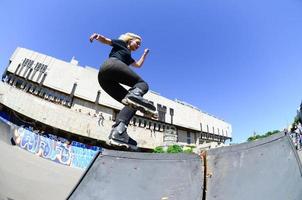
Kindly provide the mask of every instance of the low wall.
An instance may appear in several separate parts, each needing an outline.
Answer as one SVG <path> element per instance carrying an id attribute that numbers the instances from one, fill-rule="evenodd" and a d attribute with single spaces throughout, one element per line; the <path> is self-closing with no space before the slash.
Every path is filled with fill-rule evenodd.
<path id="1" fill-rule="evenodd" d="M 56 162 L 65 165 L 73 167 L 78 168 L 84 169 L 88 167 L 91 161 L 99 150 L 102 148 L 94 146 L 90 146 L 74 141 L 73 141 L 68 144 L 66 139 L 65 143 L 61 141 L 38 134 L 32 131 L 16 125 L 0 117 L 1 131 L 0 138 L 7 143 L 12 140 L 9 139 L 13 137 L 12 143 L 18 146 L 23 149 L 39 156 Z"/>

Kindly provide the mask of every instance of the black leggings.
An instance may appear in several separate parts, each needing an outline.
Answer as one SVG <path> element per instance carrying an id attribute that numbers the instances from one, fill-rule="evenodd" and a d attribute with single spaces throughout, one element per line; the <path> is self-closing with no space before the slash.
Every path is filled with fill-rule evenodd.
<path id="1" fill-rule="evenodd" d="M 99 71 L 98 78 L 99 83 L 106 93 L 108 93 L 111 97 L 120 102 L 129 92 L 122 86 L 120 84 L 126 85 L 132 88 L 138 88 L 142 90 L 145 95 L 149 89 L 148 84 L 142 79 L 128 66 L 126 64 L 115 58 L 109 58 L 104 62 Z M 119 123 L 121 121 L 128 125 L 131 119 L 135 114 L 136 110 L 126 105 L 119 113 L 116 118 L 116 123 Z"/>

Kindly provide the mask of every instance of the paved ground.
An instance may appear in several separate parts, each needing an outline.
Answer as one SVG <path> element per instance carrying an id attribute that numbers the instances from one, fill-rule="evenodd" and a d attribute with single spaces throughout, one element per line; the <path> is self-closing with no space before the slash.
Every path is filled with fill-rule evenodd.
<path id="1" fill-rule="evenodd" d="M 58 200 L 65 199 L 69 194 L 78 181 L 84 171 L 82 170 L 62 165 L 46 159 L 41 158 L 16 146 L 9 145 L 2 135 L 0 139 L 0 200 L 54 200 L 54 199 Z M 0 128 L 0 134 L 4 134 L 2 125 Z"/>

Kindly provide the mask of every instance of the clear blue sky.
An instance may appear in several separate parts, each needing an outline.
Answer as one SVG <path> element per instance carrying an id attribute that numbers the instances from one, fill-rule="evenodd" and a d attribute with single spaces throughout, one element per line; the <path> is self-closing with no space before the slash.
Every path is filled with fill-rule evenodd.
<path id="1" fill-rule="evenodd" d="M 122 0 L 94 0 L 76 1 L 48 0 L 44 1 L 2 0 L 0 4 L 0 66 L 2 70 L 6 67 L 9 58 L 17 46 L 23 47 L 55 57 L 62 60 L 69 61 L 73 55 L 79 61 L 81 66 L 92 66 L 96 68 L 107 58 L 110 48 L 99 43 L 89 43 L 88 39 L 91 33 L 98 32 L 110 38 L 116 38 L 123 32 L 133 32 L 143 36 L 142 48 L 132 54 L 134 58 L 139 58 L 144 48 L 150 48 L 150 54 L 142 68 L 136 70 L 149 84 L 151 89 L 170 99 L 176 98 L 189 103 L 232 124 L 234 142 L 243 142 L 256 131 L 256 133 L 264 133 L 268 131 L 283 128 L 293 121 L 298 106 L 302 98 L 301 86 L 302 64 L 302 1 L 298 0 L 227 0 Z"/>

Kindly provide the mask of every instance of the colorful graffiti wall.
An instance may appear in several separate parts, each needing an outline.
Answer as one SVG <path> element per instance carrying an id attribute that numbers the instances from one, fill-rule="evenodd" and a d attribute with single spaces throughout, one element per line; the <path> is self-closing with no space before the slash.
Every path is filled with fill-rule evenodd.
<path id="1" fill-rule="evenodd" d="M 66 141 L 65 144 L 62 140 L 58 140 L 54 137 L 47 137 L 36 133 L 24 128 L 20 127 L 14 131 L 14 140 L 17 145 L 22 148 L 32 153 L 44 158 L 49 159 L 56 162 L 73 167 L 84 169 L 87 168 L 90 163 L 96 154 L 101 148 L 93 146 L 90 146 L 77 142 L 72 141 L 69 145 Z"/>

